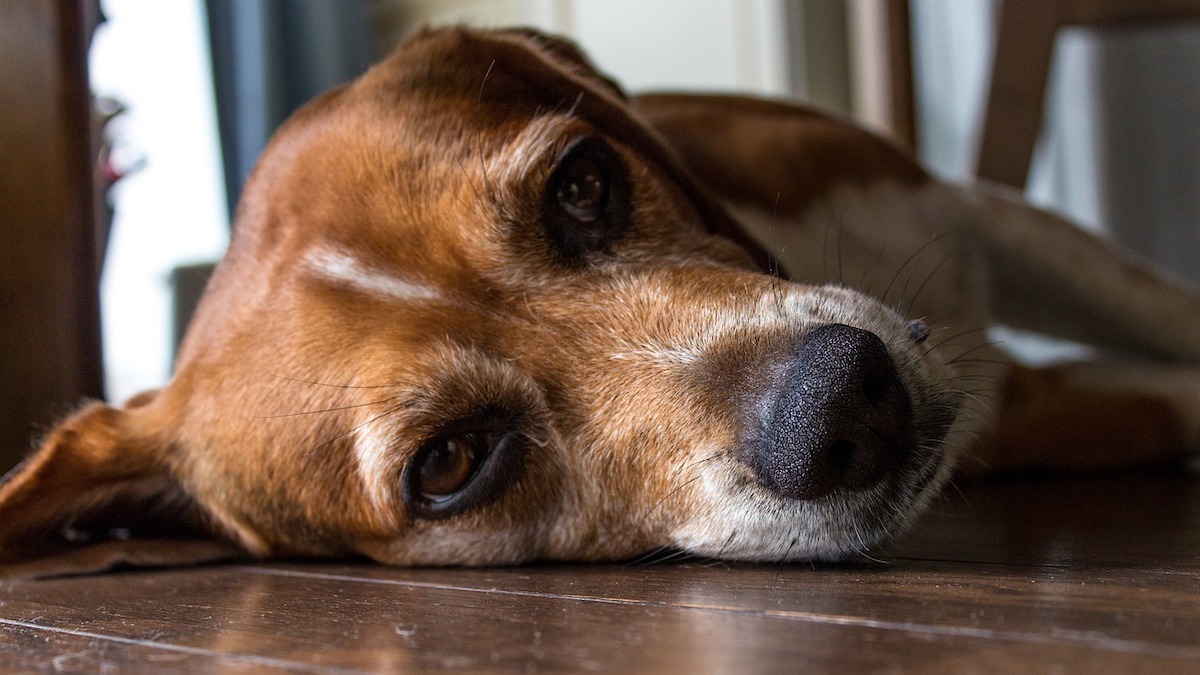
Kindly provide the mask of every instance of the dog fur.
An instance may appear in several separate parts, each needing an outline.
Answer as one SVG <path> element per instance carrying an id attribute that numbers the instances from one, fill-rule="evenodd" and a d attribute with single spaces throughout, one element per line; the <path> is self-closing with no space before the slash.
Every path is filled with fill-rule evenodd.
<path id="1" fill-rule="evenodd" d="M 896 146 L 840 120 L 796 105 L 741 97 L 662 94 L 629 98 L 566 41 L 526 31 L 425 30 L 356 82 L 315 99 L 278 130 L 243 193 L 233 239 L 187 334 L 171 383 L 116 407 L 94 402 L 62 422 L 0 488 L 0 555 L 8 576 L 103 570 L 117 564 L 162 565 L 241 557 L 362 555 L 387 564 L 504 564 L 538 560 L 614 560 L 665 550 L 745 561 L 833 560 L 864 552 L 908 526 L 960 465 L 965 470 L 1117 467 L 1180 459 L 1200 446 L 1200 298 L 1058 217 L 994 188 L 937 181 Z M 1103 358 L 1037 370 L 1018 366 L 988 334 L 997 323 L 1079 340 L 1106 350 Z"/>

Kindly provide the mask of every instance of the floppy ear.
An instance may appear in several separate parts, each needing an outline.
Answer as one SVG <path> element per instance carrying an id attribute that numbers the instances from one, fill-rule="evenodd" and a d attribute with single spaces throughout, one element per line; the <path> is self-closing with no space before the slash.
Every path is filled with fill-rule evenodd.
<path id="1" fill-rule="evenodd" d="M 599 70 L 575 42 L 561 36 L 548 34 L 531 28 L 516 27 L 496 31 L 497 34 L 517 36 L 528 41 L 537 48 L 547 53 L 558 65 L 580 78 L 592 81 L 601 87 L 606 89 L 618 99 L 625 100 L 627 96 L 623 90 L 615 81 Z"/>
<path id="2" fill-rule="evenodd" d="M 755 205 L 781 215 L 797 215 L 837 185 L 889 181 L 915 186 L 931 178 L 909 152 L 882 137 L 837 117 L 808 107 L 773 100 L 728 95 L 649 94 L 635 97 L 631 105 L 668 142 L 687 167 L 713 194 L 731 202 Z"/>
<path id="3" fill-rule="evenodd" d="M 0 578 L 51 576 L 102 571 L 121 565 L 148 566 L 189 564 L 225 559 L 244 554 L 232 541 L 215 534 L 202 508 L 187 494 L 169 470 L 170 446 L 137 427 L 138 408 L 155 396 L 146 393 L 121 410 L 99 403 L 90 404 L 63 422 L 48 435 L 39 449 L 0 481 Z"/>

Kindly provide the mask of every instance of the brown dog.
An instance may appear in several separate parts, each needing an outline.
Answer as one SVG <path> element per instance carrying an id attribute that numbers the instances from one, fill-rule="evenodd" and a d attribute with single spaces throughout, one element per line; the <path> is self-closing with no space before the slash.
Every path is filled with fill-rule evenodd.
<path id="1" fill-rule="evenodd" d="M 789 104 L 730 97 L 656 96 L 628 99 L 567 42 L 524 32 L 423 32 L 358 81 L 308 104 L 278 132 L 245 190 L 232 246 L 206 293 L 169 385 L 115 408 L 95 402 L 62 423 L 0 489 L 0 551 L 11 574 L 98 570 L 116 563 L 168 564 L 240 555 L 363 556 L 394 564 L 493 564 L 545 559 L 618 560 L 664 547 L 735 560 L 837 559 L 865 550 L 907 525 L 944 483 L 959 455 L 973 456 L 968 468 L 1085 467 L 1165 460 L 1200 448 L 1200 377 L 1194 367 L 1152 365 L 1150 359 L 1200 363 L 1200 301 L 1054 217 L 1008 197 L 939 183 L 889 143 L 837 120 Z M 984 330 L 998 321 L 1143 355 L 1144 361 L 1078 364 L 1038 372 L 1015 368 Z"/>

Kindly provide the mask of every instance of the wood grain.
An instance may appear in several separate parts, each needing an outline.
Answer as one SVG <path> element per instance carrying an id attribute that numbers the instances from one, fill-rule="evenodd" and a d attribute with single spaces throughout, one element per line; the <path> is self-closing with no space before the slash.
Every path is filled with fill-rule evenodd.
<path id="1" fill-rule="evenodd" d="M 0 657 L 17 669 L 142 672 L 282 671 L 338 673 L 423 670 L 577 672 L 949 672 L 1011 670 L 1082 672 L 1196 672 L 1200 664 L 1200 477 L 1148 473 L 1130 477 L 1028 479 L 968 486 L 946 499 L 907 537 L 877 553 L 883 560 L 840 565 L 730 565 L 697 561 L 670 564 L 554 565 L 488 569 L 404 569 L 349 562 L 234 565 L 0 584 Z"/>

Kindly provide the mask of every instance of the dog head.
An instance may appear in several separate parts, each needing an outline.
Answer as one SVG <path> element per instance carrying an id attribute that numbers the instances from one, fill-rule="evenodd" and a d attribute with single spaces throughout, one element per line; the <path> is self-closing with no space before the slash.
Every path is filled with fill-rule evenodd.
<path id="1" fill-rule="evenodd" d="M 120 561 L 170 563 L 231 555 L 365 556 L 394 564 L 493 564 L 545 559 L 621 559 L 664 547 L 738 560 L 837 559 L 871 545 L 903 525 L 942 484 L 951 464 L 941 443 L 958 406 L 944 366 L 922 344 L 921 328 L 863 295 L 838 287 L 797 284 L 766 273 L 767 258 L 685 168 L 666 141 L 642 120 L 617 87 L 596 73 L 571 44 L 528 33 L 449 30 L 421 34 L 356 82 L 309 103 L 277 133 L 244 191 L 231 248 L 207 290 L 168 386 L 116 408 L 94 403 L 61 424 L 0 489 L 0 552 L 10 563 L 46 556 L 59 568 L 95 569 Z"/>

